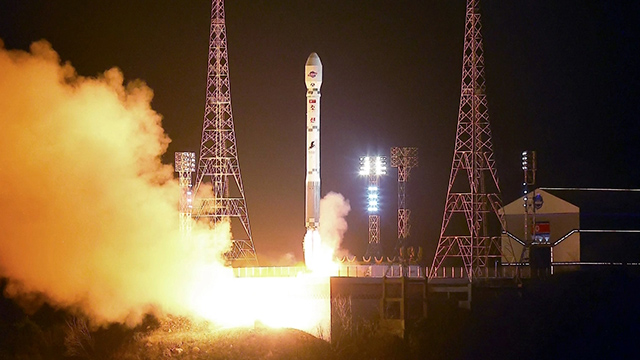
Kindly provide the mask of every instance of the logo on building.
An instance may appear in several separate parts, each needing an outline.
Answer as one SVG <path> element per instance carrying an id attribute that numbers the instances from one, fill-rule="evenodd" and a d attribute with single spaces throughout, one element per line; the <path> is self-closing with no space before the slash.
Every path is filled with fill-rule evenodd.
<path id="1" fill-rule="evenodd" d="M 540 209 L 543 206 L 544 202 L 542 197 L 541 194 L 536 194 L 533 199 L 534 203 L 534 206 L 536 210 Z"/>

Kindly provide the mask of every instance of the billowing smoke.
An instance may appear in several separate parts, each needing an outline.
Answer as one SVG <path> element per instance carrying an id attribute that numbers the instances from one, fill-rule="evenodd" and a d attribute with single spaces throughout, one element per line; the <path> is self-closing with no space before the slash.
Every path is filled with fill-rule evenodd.
<path id="1" fill-rule="evenodd" d="M 186 312 L 194 284 L 204 270 L 216 271 L 221 252 L 229 247 L 229 227 L 227 223 L 211 232 L 194 229 L 194 241 L 182 241 L 179 229 L 177 208 L 179 191 L 170 166 L 161 164 L 160 158 L 170 141 L 161 127 L 161 116 L 151 109 L 152 91 L 140 80 L 123 85 L 123 74 L 117 69 L 111 69 L 94 78 L 79 76 L 69 63 L 61 63 L 58 55 L 45 40 L 32 44 L 30 52 L 5 50 L 0 39 L 0 164 L 0 276 L 9 278 L 8 295 L 24 300 L 37 292 L 54 305 L 81 310 L 98 322 L 115 321 L 133 321 L 152 306 L 174 312 Z"/>
<path id="2" fill-rule="evenodd" d="M 336 251 L 336 253 L 340 253 L 340 248 L 344 235 L 348 228 L 346 219 L 345 218 L 351 209 L 349 201 L 345 199 L 343 195 L 335 192 L 329 192 L 320 202 L 319 234 L 323 244 Z"/>

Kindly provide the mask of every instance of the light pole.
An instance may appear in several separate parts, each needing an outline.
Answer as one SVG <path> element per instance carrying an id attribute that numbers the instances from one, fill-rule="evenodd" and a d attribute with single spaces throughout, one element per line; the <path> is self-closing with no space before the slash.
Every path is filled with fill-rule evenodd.
<path id="1" fill-rule="evenodd" d="M 529 186 L 535 185 L 536 165 L 536 155 L 535 151 L 523 151 L 522 154 L 523 188 L 524 223 L 524 236 L 523 238 L 525 245 L 522 252 L 520 262 L 523 263 L 530 260 L 530 249 L 532 241 L 535 240 L 535 233 L 532 235 L 529 234 L 529 225 L 530 221 L 529 216 L 532 211 L 533 215 L 532 228 L 535 232 L 535 206 L 534 202 L 535 194 L 535 189 L 532 197 L 530 197 L 529 190 Z"/>
<path id="2" fill-rule="evenodd" d="M 367 176 L 367 211 L 369 215 L 369 240 L 367 250 L 363 258 L 364 262 L 370 262 L 372 257 L 376 261 L 382 261 L 383 255 L 380 240 L 379 189 L 379 180 L 381 176 L 386 175 L 387 171 L 387 158 L 384 156 L 365 156 L 360 158 L 360 167 L 359 176 Z"/>
<path id="3" fill-rule="evenodd" d="M 195 152 L 175 152 L 175 172 L 177 172 L 179 177 L 179 185 L 181 189 L 180 208 L 180 227 L 182 235 L 185 239 L 189 238 L 191 230 L 192 214 L 193 208 L 192 175 L 196 169 Z"/>

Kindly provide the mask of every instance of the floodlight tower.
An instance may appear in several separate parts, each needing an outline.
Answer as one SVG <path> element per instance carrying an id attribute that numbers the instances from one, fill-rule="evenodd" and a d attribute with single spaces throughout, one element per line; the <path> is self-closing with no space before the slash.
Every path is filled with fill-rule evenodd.
<path id="1" fill-rule="evenodd" d="M 467 0 L 460 104 L 454 153 L 448 188 L 440 236 L 429 277 L 434 278 L 447 259 L 455 261 L 463 266 L 469 281 L 488 272 L 488 267 L 501 257 L 500 236 L 505 228 L 504 216 L 499 211 L 502 207 L 498 177 L 494 159 L 485 88 L 484 57 L 478 0 Z"/>
<path id="2" fill-rule="evenodd" d="M 386 175 L 387 158 L 384 156 L 365 156 L 360 158 L 360 168 L 359 175 L 363 176 L 367 176 L 367 210 L 369 214 L 369 240 L 367 250 L 364 256 L 365 261 L 370 261 L 372 257 L 375 259 L 382 259 L 383 253 L 380 241 L 380 227 L 379 202 L 379 180 L 381 176 Z"/>
<path id="3" fill-rule="evenodd" d="M 231 103 L 224 0 L 213 0 L 212 5 L 208 62 L 208 70 L 205 108 L 200 153 L 196 178 L 195 193 L 198 198 L 195 213 L 197 219 L 207 218 L 212 224 L 222 221 L 235 221 L 240 223 L 240 230 L 231 223 L 234 236 L 232 248 L 226 255 L 228 261 L 243 261 L 247 263 L 258 264 L 250 227 L 243 185 L 239 165 Z M 205 196 L 198 193 L 205 179 L 211 182 L 213 196 Z"/>
<path id="4" fill-rule="evenodd" d="M 192 218 L 191 220 L 193 206 L 192 175 L 195 171 L 195 152 L 175 152 L 175 172 L 178 173 L 179 181 L 179 185 L 181 190 L 180 207 L 180 229 L 182 234 L 185 239 L 189 238 L 191 231 Z"/>
<path id="5" fill-rule="evenodd" d="M 411 168 L 418 166 L 418 147 L 391 147 L 391 166 L 398 168 L 398 240 L 396 246 L 396 250 L 398 250 L 405 246 L 405 242 L 409 235 L 410 231 L 410 210 L 406 208 L 406 184 L 409 178 Z"/>

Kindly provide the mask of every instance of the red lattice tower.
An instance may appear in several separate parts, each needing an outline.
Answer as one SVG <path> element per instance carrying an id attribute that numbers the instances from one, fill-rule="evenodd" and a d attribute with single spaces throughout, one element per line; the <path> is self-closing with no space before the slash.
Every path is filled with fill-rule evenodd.
<path id="1" fill-rule="evenodd" d="M 228 58 L 224 5 L 224 0 L 212 0 L 212 6 L 208 63 L 208 71 L 205 109 L 199 159 L 196 180 L 195 193 L 198 198 L 194 212 L 196 219 L 208 218 L 211 223 L 230 220 L 234 236 L 232 248 L 226 255 L 227 260 L 234 262 L 241 261 L 258 264 L 250 227 L 243 185 L 239 166 L 231 103 Z M 201 184 L 210 181 L 213 189 L 213 198 L 209 195 L 205 196 Z M 204 194 L 199 194 L 199 189 Z"/>
<path id="2" fill-rule="evenodd" d="M 462 81 L 459 114 L 454 153 L 440 237 L 429 276 L 434 277 L 442 266 L 463 266 L 469 281 L 488 272 L 488 268 L 501 258 L 500 236 L 505 227 L 504 217 L 499 213 L 501 206 L 499 182 L 493 153 L 485 87 L 484 62 L 480 17 L 477 0 L 467 0 L 463 59 Z"/>
<path id="3" fill-rule="evenodd" d="M 397 251 L 406 245 L 405 242 L 410 233 L 410 211 L 406 206 L 406 185 L 412 168 L 418 166 L 418 148 L 414 147 L 391 147 L 391 166 L 398 168 L 398 239 L 396 247 Z"/>

